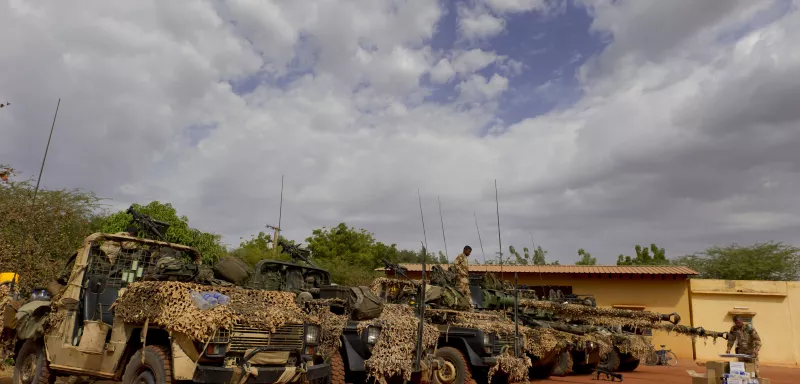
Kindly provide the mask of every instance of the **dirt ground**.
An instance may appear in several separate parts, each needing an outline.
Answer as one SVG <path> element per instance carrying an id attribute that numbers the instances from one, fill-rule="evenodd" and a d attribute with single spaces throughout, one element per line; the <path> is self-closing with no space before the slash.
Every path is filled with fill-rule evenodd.
<path id="1" fill-rule="evenodd" d="M 686 370 L 694 370 L 699 373 L 705 373 L 705 368 L 697 365 L 692 361 L 680 361 L 676 367 L 654 366 L 640 366 L 635 372 L 623 373 L 624 383 L 637 383 L 690 384 L 691 379 Z M 760 370 L 763 377 L 769 378 L 772 384 L 793 384 L 800 383 L 800 368 L 789 368 L 762 366 Z M 593 375 L 571 376 L 552 378 L 545 380 L 531 381 L 531 384 L 548 383 L 592 383 L 597 384 L 607 382 L 602 374 L 599 383 Z M 0 384 L 11 384 L 12 369 L 0 371 Z"/>
<path id="2" fill-rule="evenodd" d="M 680 361 L 676 367 L 656 366 L 646 366 L 642 365 L 633 372 L 623 373 L 624 383 L 660 383 L 691 384 L 691 378 L 686 370 L 693 370 L 699 373 L 705 373 L 705 367 L 697 365 L 694 361 L 688 360 Z M 796 368 L 772 367 L 761 365 L 760 372 L 762 377 L 769 378 L 772 384 L 793 384 L 800 383 L 800 369 Z M 557 382 L 562 383 L 592 383 L 596 384 L 609 381 L 605 381 L 604 375 L 601 375 L 600 383 L 596 380 L 596 376 L 590 375 L 577 376 L 571 375 L 566 377 L 560 377 L 537 381 L 532 381 L 531 383 Z"/>

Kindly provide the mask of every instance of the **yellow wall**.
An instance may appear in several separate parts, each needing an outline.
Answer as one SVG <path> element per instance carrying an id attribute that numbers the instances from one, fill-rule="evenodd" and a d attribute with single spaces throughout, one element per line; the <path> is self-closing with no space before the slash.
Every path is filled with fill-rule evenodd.
<path id="1" fill-rule="evenodd" d="M 599 307 L 610 307 L 618 305 L 644 306 L 644 310 L 665 313 L 677 312 L 681 318 L 681 324 L 691 325 L 689 304 L 688 285 L 687 280 L 680 276 L 673 280 L 672 276 L 666 276 L 663 280 L 660 275 L 656 276 L 606 275 L 566 275 L 562 277 L 554 274 L 543 274 L 540 278 L 538 274 L 519 273 L 519 285 L 572 286 L 574 294 L 593 294 Z M 689 337 L 654 331 L 653 336 L 653 344 L 658 348 L 663 344 L 680 358 L 693 359 L 692 343 Z M 419 272 L 408 272 L 409 278 L 419 278 Z M 513 274 L 506 274 L 504 278 L 513 282 Z"/>
<path id="2" fill-rule="evenodd" d="M 760 352 L 760 362 L 765 364 L 795 366 L 800 365 L 800 282 L 742 281 L 720 280 L 703 280 L 695 279 L 690 282 L 694 323 L 711 330 L 728 331 L 733 324 L 732 317 L 734 313 L 741 313 L 746 316 L 752 312 L 753 324 L 762 339 L 762 348 Z M 726 342 L 718 339 L 716 346 L 710 341 L 698 340 L 696 344 L 697 360 L 703 361 L 719 359 L 719 354 L 725 352 Z"/>

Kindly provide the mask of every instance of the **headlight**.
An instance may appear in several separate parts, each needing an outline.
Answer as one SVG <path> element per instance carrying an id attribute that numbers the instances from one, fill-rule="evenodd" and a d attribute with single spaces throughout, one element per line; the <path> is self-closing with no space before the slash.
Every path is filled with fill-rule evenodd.
<path id="1" fill-rule="evenodd" d="M 314 345 L 318 344 L 319 340 L 320 331 L 320 327 L 316 325 L 308 325 L 306 328 L 306 336 L 305 340 L 307 345 Z"/>
<path id="2" fill-rule="evenodd" d="M 373 326 L 369 326 L 367 330 L 367 343 L 371 345 L 373 345 L 377 343 L 381 330 L 381 328 Z"/>
<path id="3" fill-rule="evenodd" d="M 587 347 L 589 350 L 593 350 L 595 346 L 595 344 L 593 342 L 589 341 L 587 343 Z"/>
<path id="4" fill-rule="evenodd" d="M 483 335 L 483 341 L 484 347 L 488 347 L 491 346 L 491 337 L 489 334 L 485 333 Z"/>

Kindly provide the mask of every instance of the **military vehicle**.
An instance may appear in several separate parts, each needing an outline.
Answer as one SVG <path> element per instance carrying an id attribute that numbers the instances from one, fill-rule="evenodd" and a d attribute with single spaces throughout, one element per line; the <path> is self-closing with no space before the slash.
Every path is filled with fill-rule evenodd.
<path id="1" fill-rule="evenodd" d="M 17 338 L 13 383 L 52 384 L 57 376 L 84 376 L 96 379 L 121 381 L 127 384 L 137 382 L 165 384 L 175 381 L 190 381 L 204 383 L 226 383 L 232 380 L 267 383 L 308 381 L 321 384 L 330 382 L 330 368 L 321 357 L 311 352 L 318 343 L 321 332 L 318 324 L 289 322 L 273 330 L 241 326 L 237 321 L 230 330 L 222 328 L 203 343 L 188 333 L 180 332 L 158 323 L 125 321 L 114 303 L 131 297 L 134 287 L 149 284 L 154 287 L 177 286 L 182 284 L 163 280 L 185 281 L 187 271 L 197 275 L 201 266 L 201 256 L 196 249 L 182 245 L 120 234 L 95 233 L 85 238 L 81 247 L 70 259 L 60 279 L 61 289 L 50 300 L 32 301 L 20 307 L 16 314 L 16 332 L 3 333 Z M 166 226 L 134 211 L 134 219 L 142 229 L 162 236 Z M 174 303 L 167 302 L 158 308 L 167 312 Z M 184 300 L 177 304 L 183 308 L 194 306 Z M 176 292 L 176 296 L 188 296 L 188 292 Z M 232 312 L 235 304 L 233 299 L 228 307 Z M 183 267 L 174 269 L 178 260 Z M 201 323 L 203 319 L 189 319 Z M 244 295 L 253 295 L 241 289 Z"/>
<path id="2" fill-rule="evenodd" d="M 427 285 L 424 303 L 418 303 L 416 292 L 418 284 L 406 276 L 406 267 L 384 261 L 387 270 L 391 271 L 401 279 L 382 278 L 380 297 L 387 302 L 400 303 L 415 306 L 423 304 L 430 309 L 428 319 L 440 329 L 440 337 L 437 345 L 436 356 L 443 358 L 446 362 L 448 369 L 437 372 L 437 378 L 441 381 L 446 379 L 458 384 L 469 383 L 473 380 L 480 382 L 487 382 L 488 373 L 490 369 L 498 364 L 498 358 L 508 351 L 515 349 L 515 339 L 513 334 L 502 334 L 469 327 L 452 326 L 436 315 L 436 310 L 449 310 L 467 312 L 473 312 L 466 298 L 453 288 L 452 277 L 447 277 L 450 271 L 445 271 L 439 266 L 435 265 L 431 274 L 431 284 Z M 493 376 L 492 381 L 497 382 L 509 381 L 507 373 L 501 371 Z"/>
<path id="3" fill-rule="evenodd" d="M 329 272 L 316 266 L 310 259 L 310 251 L 279 240 L 279 244 L 283 249 L 296 262 L 290 262 L 271 260 L 261 260 L 255 265 L 253 275 L 248 285 L 252 288 L 295 293 L 299 305 L 316 300 L 326 300 L 332 313 L 339 315 L 347 313 L 350 317 L 342 331 L 340 349 L 329 358 L 332 371 L 332 384 L 357 383 L 368 382 L 368 375 L 365 362 L 369 359 L 382 331 L 381 327 L 369 325 L 365 330 L 359 330 L 359 322 L 377 318 L 382 314 L 383 302 L 367 287 L 351 287 L 332 284 Z M 434 359 L 439 361 L 433 369 L 445 363 L 440 359 Z M 452 381 L 440 380 L 441 384 L 447 384 Z M 432 349 L 424 352 L 430 355 L 434 354 Z M 387 379 L 393 382 L 399 380 L 395 377 Z M 414 381 L 421 379 L 414 375 Z"/>

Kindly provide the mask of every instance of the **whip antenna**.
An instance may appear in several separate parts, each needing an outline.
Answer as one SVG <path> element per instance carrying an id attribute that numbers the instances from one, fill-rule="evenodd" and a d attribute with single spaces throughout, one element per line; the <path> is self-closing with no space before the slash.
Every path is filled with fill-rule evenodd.
<path id="1" fill-rule="evenodd" d="M 51 125 L 51 129 L 45 151 L 35 189 L 29 209 L 29 213 L 33 213 L 34 208 L 46 160 L 53 133 L 59 107 L 60 107 L 60 99 L 59 97 L 53 120 Z M 18 278 L 17 270 L 19 270 L 25 250 L 25 246 L 28 235 L 28 225 L 23 225 L 23 233 L 20 251 L 17 261 L 17 266 L 12 276 L 12 279 L 10 283 L 10 291 L 12 295 L 14 295 L 15 289 L 15 282 Z"/>

